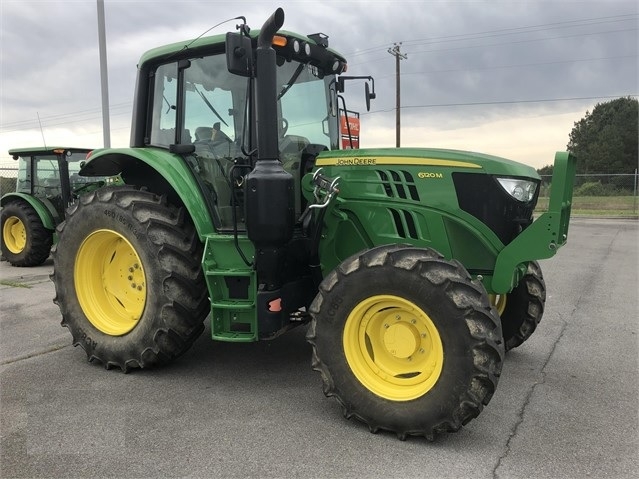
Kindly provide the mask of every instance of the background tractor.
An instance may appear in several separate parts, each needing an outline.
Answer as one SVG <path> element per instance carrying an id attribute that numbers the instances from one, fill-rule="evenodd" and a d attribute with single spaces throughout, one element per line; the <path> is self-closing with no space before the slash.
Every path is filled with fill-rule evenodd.
<path id="1" fill-rule="evenodd" d="M 79 175 L 80 165 L 92 149 L 67 147 L 12 148 L 9 153 L 18 163 L 18 173 L 15 191 L 3 195 L 1 199 L 1 220 L 2 242 L 1 246 L 3 257 L 14 266 L 35 266 L 43 263 L 49 256 L 54 237 L 54 229 L 64 218 L 64 210 L 82 193 L 105 185 L 105 178 L 87 178 Z"/>
<path id="2" fill-rule="evenodd" d="M 479 414 L 495 392 L 506 350 L 526 341 L 542 317 L 546 292 L 538 260 L 551 257 L 567 240 L 575 160 L 566 153 L 556 154 L 550 210 L 532 221 L 541 180 L 533 168 L 504 159 L 477 153 L 426 148 L 340 150 L 339 110 L 348 111 L 342 94 L 349 80 L 364 80 L 367 103 L 375 96 L 371 77 L 345 77 L 346 59 L 330 48 L 325 34 L 301 35 L 280 30 L 285 16 L 280 8 L 255 32 L 242 22 L 234 32 L 161 47 L 145 53 L 139 61 L 130 148 L 96 150 L 81 171 L 82 175 L 120 175 L 125 185 L 96 189 L 71 206 L 66 221 L 58 227 L 59 242 L 54 249 L 54 282 L 63 324 L 92 361 L 125 371 L 159 365 L 184 354 L 204 329 L 203 321 L 209 315 L 213 340 L 235 342 L 270 340 L 299 325 L 308 325 L 307 339 L 312 346 L 312 367 L 321 373 L 325 395 L 337 397 L 346 416 L 364 421 L 372 431 L 390 430 L 400 438 L 419 434 L 431 439 L 439 432 L 455 431 Z"/>

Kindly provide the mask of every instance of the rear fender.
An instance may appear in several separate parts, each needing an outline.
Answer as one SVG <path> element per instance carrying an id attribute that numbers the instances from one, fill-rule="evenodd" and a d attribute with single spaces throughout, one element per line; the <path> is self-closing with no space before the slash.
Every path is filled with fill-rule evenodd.
<path id="1" fill-rule="evenodd" d="M 56 224 L 62 220 L 53 206 L 50 202 L 41 200 L 28 194 L 18 193 L 9 193 L 1 197 L 0 204 L 2 207 L 11 202 L 18 201 L 23 201 L 29 204 L 37 213 L 43 225 L 46 229 L 55 230 Z"/>
<path id="2" fill-rule="evenodd" d="M 201 241 L 204 241 L 205 236 L 214 232 L 213 224 L 206 201 L 191 170 L 183 157 L 169 152 L 163 149 L 150 148 L 129 148 L 96 150 L 80 171 L 80 175 L 91 176 L 115 176 L 119 174 L 125 183 L 146 188 L 150 191 L 160 195 L 166 195 L 171 203 L 184 206 L 191 217 Z"/>

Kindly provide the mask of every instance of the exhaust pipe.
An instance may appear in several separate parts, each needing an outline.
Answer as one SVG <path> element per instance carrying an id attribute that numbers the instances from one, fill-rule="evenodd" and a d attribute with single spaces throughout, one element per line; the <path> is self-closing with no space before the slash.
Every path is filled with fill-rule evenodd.
<path id="1" fill-rule="evenodd" d="M 278 131 L 275 113 L 277 109 L 276 74 L 276 54 L 272 47 L 273 36 L 282 26 L 284 22 L 284 12 L 282 8 L 278 8 L 265 22 L 258 36 L 256 56 L 257 74 L 257 122 L 258 144 L 258 160 L 278 159 L 279 154 L 278 143 Z"/>
<path id="2" fill-rule="evenodd" d="M 284 11 L 279 7 L 264 24 L 258 37 L 256 56 L 256 94 L 258 155 L 255 167 L 246 177 L 245 186 L 245 215 L 248 238 L 256 245 L 255 265 L 260 283 L 267 291 L 277 290 L 281 285 L 285 245 L 292 239 L 294 224 L 294 178 L 284 170 L 279 159 L 278 133 L 277 122 L 276 54 L 272 46 L 273 37 L 284 23 Z"/>

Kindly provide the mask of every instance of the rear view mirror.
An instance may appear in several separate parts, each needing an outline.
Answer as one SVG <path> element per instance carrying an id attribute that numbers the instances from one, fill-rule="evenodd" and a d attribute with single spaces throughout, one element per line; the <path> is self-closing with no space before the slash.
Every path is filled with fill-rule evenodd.
<path id="1" fill-rule="evenodd" d="M 248 77 L 252 75 L 253 68 L 252 53 L 252 46 L 250 37 L 237 33 L 228 32 L 226 35 L 226 53 L 227 67 L 229 72 L 238 75 Z"/>
<path id="2" fill-rule="evenodd" d="M 367 111 L 370 111 L 370 101 L 376 98 L 374 83 L 373 77 L 369 76 L 339 76 L 337 80 L 337 92 L 343 93 L 345 89 L 345 80 L 352 80 L 361 79 L 366 80 L 365 85 L 365 93 L 366 107 Z M 370 86 L 368 85 L 370 80 Z"/>
<path id="3" fill-rule="evenodd" d="M 367 111 L 370 111 L 370 100 L 377 98 L 375 93 L 370 91 L 369 84 L 367 81 L 365 84 L 365 95 L 366 105 Z"/>

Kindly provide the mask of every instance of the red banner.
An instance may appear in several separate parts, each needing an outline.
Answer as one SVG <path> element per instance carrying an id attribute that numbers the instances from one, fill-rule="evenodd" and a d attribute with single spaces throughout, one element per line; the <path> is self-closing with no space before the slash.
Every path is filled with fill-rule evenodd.
<path id="1" fill-rule="evenodd" d="M 340 118 L 340 129 L 342 140 L 342 149 L 355 149 L 359 148 L 360 120 L 358 117 L 348 115 L 348 122 L 346 117 L 342 115 Z M 350 137 L 349 134 L 349 127 L 350 129 Z"/>
<path id="2" fill-rule="evenodd" d="M 347 124 L 347 119 L 345 116 L 341 116 L 340 121 L 340 127 L 342 135 L 349 135 L 349 125 L 350 127 L 350 132 L 353 137 L 359 137 L 360 129 L 360 119 L 354 116 L 348 116 L 348 127 Z"/>

